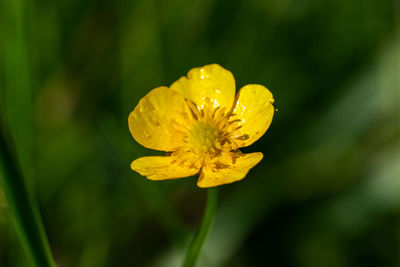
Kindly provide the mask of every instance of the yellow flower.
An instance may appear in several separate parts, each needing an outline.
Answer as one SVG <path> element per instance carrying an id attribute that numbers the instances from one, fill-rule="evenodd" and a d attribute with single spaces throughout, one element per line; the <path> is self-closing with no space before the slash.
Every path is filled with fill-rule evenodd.
<path id="1" fill-rule="evenodd" d="M 216 64 L 211 64 L 203 67 L 190 69 L 186 77 L 182 77 L 169 87 L 159 87 L 149 92 L 138 104 L 129 116 L 129 129 L 135 140 L 143 146 L 151 149 L 169 152 L 167 156 L 158 156 L 142 157 L 131 162 L 131 168 L 135 171 L 151 180 L 160 180 L 181 178 L 191 176 L 200 172 L 200 176 L 197 182 L 198 187 L 212 187 L 241 180 L 246 176 L 249 170 L 261 161 L 263 154 L 259 152 L 246 154 L 241 153 L 238 149 L 252 144 L 264 134 L 270 125 L 274 114 L 273 97 L 270 91 L 262 85 L 253 84 L 244 86 L 235 97 L 235 81 L 232 73 Z"/>

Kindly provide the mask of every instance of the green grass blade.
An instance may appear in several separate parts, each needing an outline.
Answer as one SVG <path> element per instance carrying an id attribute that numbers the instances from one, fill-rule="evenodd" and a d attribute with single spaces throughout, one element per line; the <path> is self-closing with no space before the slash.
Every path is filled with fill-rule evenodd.
<path id="1" fill-rule="evenodd" d="M 55 266 L 51 256 L 50 250 L 38 212 L 35 202 L 31 199 L 28 188 L 33 168 L 32 163 L 32 107 L 32 93 L 28 41 L 27 16 L 29 9 L 33 4 L 24 0 L 17 0 L 13 1 L 0 1 L 0 15 L 1 37 L 2 41 L 0 45 L 1 50 L 0 65 L 1 72 L 0 111 L 0 185 L 3 189 L 6 200 L 9 206 L 9 211 L 18 236 L 33 266 L 42 267 Z"/>
<path id="2" fill-rule="evenodd" d="M 10 148 L 10 142 L 6 142 L 6 138 L 4 128 L 0 124 L 0 181 L 4 190 L 5 196 L 9 206 L 9 210 L 18 235 L 34 266 L 41 267 L 55 266 L 54 262 L 53 262 L 45 233 L 36 207 L 31 200 L 28 193 L 23 176 L 18 165 L 15 157 Z"/>

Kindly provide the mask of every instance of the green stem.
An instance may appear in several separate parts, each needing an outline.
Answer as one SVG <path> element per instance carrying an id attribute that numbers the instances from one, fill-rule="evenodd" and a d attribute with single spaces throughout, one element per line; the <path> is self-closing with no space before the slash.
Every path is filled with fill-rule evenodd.
<path id="1" fill-rule="evenodd" d="M 18 165 L 17 160 L 10 147 L 11 141 L 6 139 L 5 133 L 0 120 L 0 184 L 3 188 L 5 197 L 8 204 L 10 214 L 19 238 L 33 265 L 37 267 L 54 267 L 55 265 L 52 259 L 49 247 L 42 223 L 36 207 L 31 200 L 22 174 Z"/>
<path id="2" fill-rule="evenodd" d="M 193 267 L 195 266 L 203 244 L 213 224 L 217 209 L 218 193 L 218 188 L 208 188 L 207 202 L 203 219 L 200 227 L 193 238 L 192 242 L 191 242 L 187 251 L 183 265 L 183 267 Z"/>

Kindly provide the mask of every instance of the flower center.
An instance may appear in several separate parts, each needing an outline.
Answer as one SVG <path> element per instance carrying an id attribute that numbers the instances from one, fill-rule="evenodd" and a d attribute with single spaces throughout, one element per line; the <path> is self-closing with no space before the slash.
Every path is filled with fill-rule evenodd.
<path id="1" fill-rule="evenodd" d="M 222 151 L 230 151 L 236 149 L 237 146 L 231 137 L 232 133 L 232 130 L 235 130 L 235 121 L 229 123 L 229 115 L 226 111 L 226 107 L 220 108 L 219 106 L 215 107 L 211 104 L 214 103 L 209 99 L 207 97 L 205 103 L 198 107 L 192 102 L 188 100 L 186 102 L 190 110 L 191 118 L 189 124 L 188 133 L 185 139 L 190 147 L 189 149 L 202 156 L 208 155 L 214 157 Z"/>
<path id="2" fill-rule="evenodd" d="M 194 123 L 191 128 L 188 135 L 188 141 L 196 151 L 205 153 L 214 151 L 216 143 L 219 137 L 219 132 L 218 128 L 213 121 L 205 121 L 201 120 Z"/>

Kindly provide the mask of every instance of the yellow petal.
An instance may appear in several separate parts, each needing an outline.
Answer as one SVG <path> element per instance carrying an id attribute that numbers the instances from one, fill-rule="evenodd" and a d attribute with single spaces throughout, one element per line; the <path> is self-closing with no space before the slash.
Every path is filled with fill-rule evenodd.
<path id="1" fill-rule="evenodd" d="M 273 104 L 274 100 L 272 94 L 268 89 L 261 85 L 251 84 L 243 87 L 238 93 L 233 114 L 228 121 L 235 123 L 231 123 L 232 131 L 233 131 L 232 136 L 233 139 L 239 147 L 249 146 L 261 137 L 269 127 L 272 121 L 274 110 Z M 238 130 L 233 130 L 235 128 Z"/>
<path id="2" fill-rule="evenodd" d="M 192 100 L 197 106 L 202 107 L 210 100 L 214 107 L 220 106 L 225 107 L 228 112 L 233 105 L 235 94 L 235 81 L 231 72 L 216 64 L 212 64 L 201 67 L 192 69 L 188 72 L 187 77 L 182 77 L 171 85 L 170 88 L 179 92 L 186 98 Z"/>
<path id="3" fill-rule="evenodd" d="M 141 99 L 139 103 L 130 114 L 128 120 L 130 131 L 135 140 L 143 146 L 152 149 L 164 151 L 174 151 L 184 145 L 184 136 L 187 131 L 185 117 L 190 112 L 186 104 L 183 96 L 175 91 L 165 87 L 159 87 L 149 92 L 146 96 Z"/>
<path id="4" fill-rule="evenodd" d="M 260 162 L 263 157 L 263 154 L 259 152 L 255 153 L 244 154 L 235 152 L 222 152 L 218 157 L 213 159 L 210 163 L 208 163 L 202 168 L 200 176 L 198 180 L 197 185 L 202 188 L 211 187 L 227 184 L 238 181 L 242 179 L 246 176 L 250 169 Z"/>
<path id="5" fill-rule="evenodd" d="M 194 175 L 198 173 L 202 163 L 200 159 L 192 154 L 184 154 L 184 157 L 177 157 L 173 155 L 169 156 L 158 156 L 142 157 L 137 159 L 131 163 L 131 168 L 135 171 L 151 180 L 161 180 L 181 178 L 190 176 Z"/>

